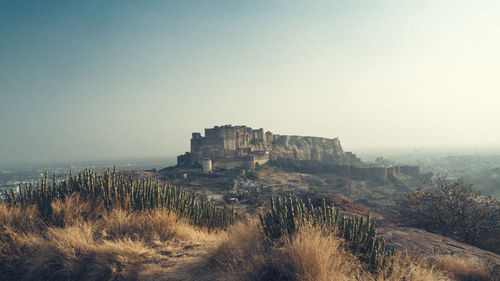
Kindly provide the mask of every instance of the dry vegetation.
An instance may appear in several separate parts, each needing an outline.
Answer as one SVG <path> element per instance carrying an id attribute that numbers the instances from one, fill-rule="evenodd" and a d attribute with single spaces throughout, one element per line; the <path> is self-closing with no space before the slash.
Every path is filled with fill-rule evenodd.
<path id="1" fill-rule="evenodd" d="M 374 273 L 346 248 L 343 240 L 317 227 L 302 226 L 292 238 L 273 241 L 267 240 L 256 218 L 248 218 L 237 223 L 225 231 L 209 232 L 205 229 L 197 227 L 165 210 L 143 211 L 127 211 L 119 209 L 106 210 L 101 201 L 90 203 L 75 195 L 63 200 L 51 202 L 52 214 L 49 219 L 41 215 L 36 207 L 19 207 L 0 204 L 0 274 L 4 280 L 245 280 L 493 280 L 488 267 L 476 261 L 471 268 L 471 261 L 447 256 L 438 257 L 432 264 L 428 259 L 398 255 L 394 258 L 392 267 Z"/>
<path id="2" fill-rule="evenodd" d="M 109 171 L 101 175 L 86 171 L 74 178 L 70 176 L 66 181 L 49 185 L 46 178 L 37 186 L 26 186 L 18 193 L 11 192 L 0 206 L 0 275 L 3 280 L 288 280 L 292 281 L 339 280 L 495 280 L 491 268 L 477 260 L 467 260 L 456 257 L 442 256 L 430 258 L 388 253 L 384 241 L 376 236 L 373 220 L 339 218 L 338 212 L 324 203 L 319 209 L 296 198 L 278 200 L 264 216 L 240 218 L 235 224 L 233 213 L 174 188 L 160 186 L 147 179 L 135 181 Z"/>
<path id="3" fill-rule="evenodd" d="M 8 276 L 7 280 L 109 280 L 113 279 L 124 280 L 149 279 L 144 274 L 152 276 L 161 272 L 161 267 L 150 270 L 160 264 L 168 265 L 168 259 L 174 250 L 181 254 L 186 245 L 192 246 L 201 243 L 210 243 L 216 236 L 200 229 L 196 229 L 167 211 L 141 212 L 128 212 L 118 209 L 107 211 L 99 204 L 91 204 L 80 201 L 78 196 L 72 196 L 63 202 L 58 200 L 52 203 L 53 211 L 53 220 L 42 221 L 37 208 L 32 207 L 24 208 L 0 205 L 0 240 L 2 244 L 0 255 L 0 272 L 3 277 Z"/>
<path id="4" fill-rule="evenodd" d="M 415 226 L 432 231 L 439 232 L 470 244 L 496 253 L 500 253 L 500 201 L 491 196 L 481 196 L 481 194 L 473 190 L 472 186 L 464 184 L 463 182 L 451 182 L 444 179 L 439 179 L 431 187 L 425 190 L 416 190 L 407 194 L 396 201 L 398 217 L 400 221 L 408 225 Z"/>
<path id="5" fill-rule="evenodd" d="M 476 258 L 470 257 L 464 258 L 460 258 L 448 255 L 441 255 L 431 259 L 439 270 L 450 273 L 449 274 L 453 277 L 458 280 L 465 281 L 472 281 L 493 280 L 492 272 L 493 270 L 492 266 L 484 263 L 480 261 Z"/>
<path id="6" fill-rule="evenodd" d="M 284 239 L 281 243 L 269 245 L 255 222 L 238 224 L 230 230 L 228 236 L 222 241 L 218 247 L 209 254 L 208 264 L 214 269 L 214 276 L 210 276 L 208 280 L 291 280 L 303 281 L 368 280 L 450 280 L 447 275 L 426 263 L 404 256 L 397 255 L 394 259 L 392 267 L 378 272 L 372 272 L 355 257 L 351 252 L 346 250 L 342 239 L 324 232 L 316 227 L 308 226 L 303 226 L 291 240 Z"/>

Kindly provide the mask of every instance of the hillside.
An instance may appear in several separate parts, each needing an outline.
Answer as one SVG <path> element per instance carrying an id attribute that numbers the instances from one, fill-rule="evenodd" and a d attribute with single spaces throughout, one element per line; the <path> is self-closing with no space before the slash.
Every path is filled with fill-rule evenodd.
<path id="1" fill-rule="evenodd" d="M 80 280 L 403 280 L 491 280 L 495 280 L 490 272 L 491 260 L 495 259 L 498 267 L 499 256 L 477 250 L 472 251 L 479 259 L 435 249 L 435 252 L 420 252 L 414 257 L 397 256 L 391 274 L 386 272 L 374 273 L 368 270 L 351 254 L 343 249 L 341 240 L 306 227 L 289 243 L 269 250 L 265 245 L 265 239 L 253 219 L 243 221 L 225 231 L 211 232 L 195 227 L 171 214 L 159 211 L 151 213 L 145 212 L 133 213 L 116 210 L 107 212 L 101 208 L 91 208 L 91 204 L 80 201 L 76 196 L 64 202 L 54 203 L 56 217 L 63 218 L 61 225 L 45 224 L 35 208 L 22 209 L 0 206 L 2 249 L 0 256 L 1 272 L 3 277 L 9 276 L 9 280 L 59 280 L 63 279 Z M 407 243 L 397 235 L 393 232 L 392 244 Z M 433 235 L 420 233 L 420 242 L 424 241 Z M 448 239 L 454 245 L 464 245 Z M 463 247 L 468 252 L 471 247 Z"/>
<path id="2" fill-rule="evenodd" d="M 50 184 L 46 179 L 37 186 L 24 186 L 18 195 L 9 195 L 0 206 L 0 274 L 11 280 L 326 280 L 497 280 L 500 272 L 500 256 L 437 234 L 395 224 L 384 214 L 369 213 L 377 218 L 377 229 L 370 232 L 375 220 L 358 220 L 368 214 L 368 209 L 349 200 L 326 193 L 316 193 L 308 197 L 312 202 L 304 205 L 299 197 L 282 197 L 271 213 L 268 203 L 258 204 L 250 211 L 242 212 L 235 221 L 223 206 L 218 207 L 176 188 L 157 182 L 152 178 L 136 179 L 109 171 L 100 175 L 87 171 L 64 181 Z M 268 184 L 282 180 L 296 184 L 313 184 L 313 180 L 300 173 L 272 172 L 272 166 L 258 170 L 258 177 Z M 289 218 L 283 221 L 271 219 L 276 213 L 292 215 L 292 229 Z M 295 186 L 287 186 L 284 190 L 274 188 L 277 194 L 292 190 Z M 285 209 L 287 200 L 292 200 L 295 207 Z M 258 214 L 265 214 L 266 220 L 258 219 Z M 158 173 L 148 174 L 160 178 Z M 322 184 L 314 183 L 315 189 Z M 275 237 L 277 229 L 281 234 Z M 393 255 L 392 248 L 398 251 Z"/>
<path id="3" fill-rule="evenodd" d="M 248 206 L 250 210 L 264 206 L 270 198 L 279 194 L 292 193 L 301 196 L 308 196 L 319 193 L 327 194 L 362 205 L 372 212 L 390 212 L 390 207 L 395 196 L 411 190 L 424 184 L 420 179 L 402 175 L 398 177 L 385 180 L 379 179 L 361 179 L 344 176 L 333 173 L 306 173 L 283 169 L 270 165 L 259 166 L 255 171 L 257 178 L 253 180 L 249 179 L 244 170 L 223 170 L 210 174 L 204 174 L 196 169 L 179 169 L 163 170 L 158 173 L 145 172 L 131 173 L 135 176 L 148 176 L 168 181 L 187 190 L 221 197 L 225 195 L 237 196 L 240 200 L 237 205 Z"/>

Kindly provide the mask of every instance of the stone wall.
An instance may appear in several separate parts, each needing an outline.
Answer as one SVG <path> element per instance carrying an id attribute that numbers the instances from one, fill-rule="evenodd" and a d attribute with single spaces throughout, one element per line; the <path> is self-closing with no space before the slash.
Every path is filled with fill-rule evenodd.
<path id="1" fill-rule="evenodd" d="M 387 168 L 379 167 L 360 167 L 362 168 L 355 167 L 351 167 L 350 172 L 350 176 L 354 178 L 369 179 L 384 179 L 384 180 L 388 178 Z"/>
<path id="2" fill-rule="evenodd" d="M 417 166 L 410 166 L 406 165 L 404 166 L 400 166 L 400 173 L 408 175 L 416 175 L 420 173 L 420 168 Z"/>
<path id="3" fill-rule="evenodd" d="M 253 161 L 252 163 L 251 159 L 240 158 L 238 159 L 216 159 L 212 164 L 213 168 L 216 169 L 228 169 L 241 168 L 245 168 L 254 166 Z"/>
<path id="4" fill-rule="evenodd" d="M 425 174 L 419 173 L 419 166 L 396 166 L 387 168 L 381 167 L 359 167 L 348 165 L 342 165 L 330 163 L 326 163 L 316 160 L 303 160 L 283 159 L 281 160 L 274 160 L 270 162 L 275 166 L 296 171 L 310 173 L 329 173 L 361 179 L 381 179 L 383 180 L 404 175 L 416 177 L 422 180 L 430 181 L 432 177 L 432 173 Z M 401 168 L 403 172 L 399 172 Z"/>

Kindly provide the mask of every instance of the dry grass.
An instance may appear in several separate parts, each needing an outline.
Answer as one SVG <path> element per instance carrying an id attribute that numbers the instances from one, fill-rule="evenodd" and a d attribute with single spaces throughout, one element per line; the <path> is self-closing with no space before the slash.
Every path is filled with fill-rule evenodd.
<path id="1" fill-rule="evenodd" d="M 105 211 L 104 205 L 101 200 L 92 201 L 92 202 L 82 200 L 80 196 L 76 193 L 63 200 L 56 200 L 51 203 L 52 214 L 51 215 L 51 224 L 62 227 L 66 226 L 70 226 L 76 223 L 80 223 L 84 221 L 93 221 L 99 219 Z"/>
<path id="2" fill-rule="evenodd" d="M 17 239 L 23 235 L 40 233 L 45 229 L 45 225 L 41 220 L 39 216 L 38 209 L 34 207 L 21 208 L 17 207 L 8 207 L 4 204 L 0 204 L 0 276 L 18 275 L 16 274 L 21 271 L 22 260 L 17 253 L 21 251 L 21 245 L 17 244 Z"/>
<path id="3" fill-rule="evenodd" d="M 394 258 L 392 266 L 379 273 L 376 280 L 399 281 L 401 280 L 424 281 L 428 280 L 435 281 L 453 280 L 443 272 L 438 269 L 424 257 L 419 257 L 411 256 L 406 253 L 397 253 Z"/>
<path id="4" fill-rule="evenodd" d="M 433 258 L 432 259 L 435 264 L 437 268 L 448 273 L 453 277 L 461 281 L 491 281 L 500 280 L 500 277 L 495 277 L 493 271 L 493 266 L 485 263 L 474 257 L 469 257 L 463 258 L 455 256 L 449 255 L 441 255 Z"/>
<path id="5" fill-rule="evenodd" d="M 290 241 L 286 241 L 284 245 L 278 249 L 277 255 L 275 259 L 275 264 L 285 272 L 286 276 L 290 276 L 292 280 L 310 281 L 319 280 L 324 281 L 329 280 L 333 281 L 348 280 L 356 280 L 361 279 L 368 280 L 369 274 L 364 271 L 359 261 L 351 254 L 344 250 L 342 240 L 333 235 L 324 234 L 316 228 L 310 227 L 305 227 Z"/>
<path id="6" fill-rule="evenodd" d="M 38 209 L 32 206 L 24 208 L 16 207 L 9 207 L 4 204 L 0 204 L 0 236 L 11 230 L 22 233 L 34 232 L 38 231 L 43 227 L 43 223 L 39 216 Z"/>
<path id="7" fill-rule="evenodd" d="M 112 239 L 130 237 L 134 239 L 140 239 L 148 241 L 153 241 L 157 240 L 164 241 L 170 240 L 174 238 L 180 240 L 198 242 L 207 240 L 211 237 L 205 230 L 199 229 L 194 227 L 185 221 L 180 219 L 173 213 L 166 210 L 160 210 L 152 212 L 144 211 L 136 213 L 129 212 L 118 209 L 115 209 L 104 216 L 99 222 L 98 226 L 104 236 L 108 239 Z"/>
<path id="8" fill-rule="evenodd" d="M 264 237 L 263 233 L 259 229 L 256 220 L 248 220 L 239 222 L 230 228 L 226 234 L 222 237 L 219 246 L 213 249 L 207 258 L 206 266 L 208 274 L 206 280 L 266 280 L 261 277 L 266 275 L 266 266 L 268 259 L 263 243 Z M 218 270 L 213 270 L 215 268 Z"/>
<path id="9" fill-rule="evenodd" d="M 218 235 L 208 233 L 204 230 L 196 228 L 177 218 L 175 214 L 164 211 L 130 213 L 117 209 L 107 213 L 101 205 L 81 201 L 76 195 L 61 201 L 52 202 L 52 216 L 43 222 L 36 208 L 27 208 L 9 207 L 0 203 L 0 275 L 2 280 L 157 280 L 168 272 L 163 265 L 183 261 L 183 253 L 196 242 L 207 242 L 215 240 Z"/>
<path id="10" fill-rule="evenodd" d="M 126 279 L 133 276 L 141 269 L 140 265 L 146 263 L 156 254 L 142 242 L 128 239 L 111 241 L 95 241 L 93 227 L 85 223 L 64 228 L 49 228 L 45 236 L 31 235 L 19 237 L 16 242 L 26 250 L 18 254 L 24 263 L 24 271 L 19 279 L 26 280 L 109 280 L 113 278 Z"/>
<path id="11" fill-rule="evenodd" d="M 424 257 L 417 258 L 406 255 L 396 255 L 391 268 L 380 272 L 371 272 L 349 251 L 345 250 L 343 240 L 316 227 L 304 226 L 290 239 L 273 242 L 267 241 L 255 218 L 248 218 L 237 223 L 224 232 L 212 233 L 194 227 L 167 211 L 129 212 L 117 209 L 107 212 L 101 203 L 84 202 L 76 196 L 52 203 L 52 216 L 44 222 L 35 207 L 26 208 L 10 207 L 0 203 L 0 275 L 2 280 L 246 280 L 330 281 L 339 280 L 427 280 L 431 281 L 450 280 L 494 280 L 490 268 L 476 260 L 462 259 L 451 256 L 440 256 L 431 260 Z"/>
<path id="12" fill-rule="evenodd" d="M 206 231 L 195 228 L 186 221 L 179 219 L 177 215 L 166 210 L 145 211 L 137 212 L 130 212 L 117 208 L 107 212 L 102 201 L 90 202 L 82 200 L 78 194 L 74 194 L 64 200 L 57 200 L 52 203 L 52 214 L 50 220 L 51 225 L 64 227 L 86 222 L 90 222 L 96 227 L 95 232 L 107 239 L 118 239 L 131 238 L 135 240 L 155 241 L 156 240 L 164 241 L 176 238 L 181 240 L 196 241 L 203 241 L 207 238 Z"/>
<path id="13" fill-rule="evenodd" d="M 320 229 L 309 226 L 304 227 L 290 240 L 284 240 L 279 243 L 271 244 L 265 240 L 264 236 L 255 221 L 238 223 L 228 231 L 228 235 L 223 238 L 219 246 L 211 252 L 205 265 L 206 269 L 211 269 L 212 273 L 206 275 L 208 280 L 274 280 L 307 281 L 367 280 L 398 280 L 433 281 L 450 280 L 447 276 L 427 263 L 402 255 L 397 255 L 390 270 L 373 273 L 360 263 L 358 258 L 345 249 L 343 240 Z"/>

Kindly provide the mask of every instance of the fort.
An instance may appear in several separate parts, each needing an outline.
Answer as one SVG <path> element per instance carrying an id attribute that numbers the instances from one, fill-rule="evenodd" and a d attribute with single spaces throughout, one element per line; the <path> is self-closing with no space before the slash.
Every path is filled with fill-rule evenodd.
<path id="1" fill-rule="evenodd" d="M 415 166 L 375 167 L 363 167 L 363 162 L 354 154 L 343 150 L 338 138 L 329 139 L 320 137 L 280 135 L 259 129 L 255 129 L 245 126 L 224 125 L 211 128 L 206 128 L 204 136 L 197 132 L 192 133 L 190 152 L 184 154 L 177 157 L 177 166 L 181 167 L 196 166 L 201 166 L 204 173 L 209 173 L 218 169 L 251 168 L 271 162 L 275 165 L 307 172 L 325 172 L 354 177 L 386 179 L 400 175 L 409 175 L 416 176 L 420 174 L 419 167 Z"/>
<path id="2" fill-rule="evenodd" d="M 226 125 L 205 129 L 205 137 L 198 133 L 192 133 L 191 144 L 191 151 L 179 156 L 177 160 L 179 166 L 200 165 L 210 166 L 214 169 L 222 168 L 229 169 L 240 167 L 253 168 L 257 165 L 261 165 L 266 163 L 271 160 L 315 160 L 323 162 L 353 164 L 357 163 L 361 161 L 353 153 L 343 151 L 338 138 L 330 139 L 318 137 L 311 137 L 279 135 L 268 132 L 264 133 L 264 129 L 254 129 L 244 126 L 236 126 Z"/>

